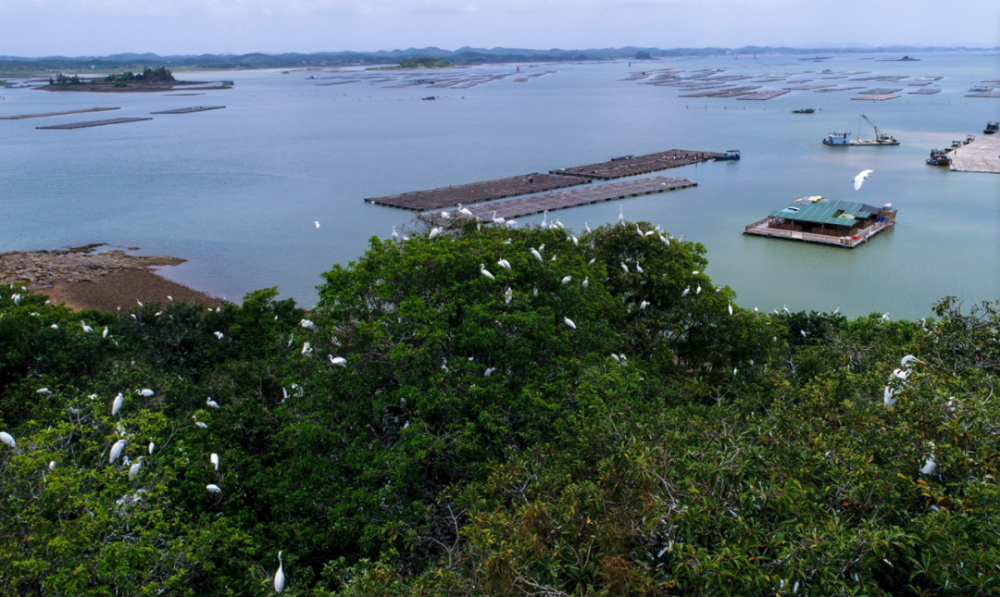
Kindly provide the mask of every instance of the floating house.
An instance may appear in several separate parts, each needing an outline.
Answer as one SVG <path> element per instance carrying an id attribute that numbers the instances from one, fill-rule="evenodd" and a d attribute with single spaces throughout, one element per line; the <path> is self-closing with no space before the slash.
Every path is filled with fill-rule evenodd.
<path id="1" fill-rule="evenodd" d="M 884 204 L 881 208 L 857 202 L 827 200 L 821 196 L 811 196 L 798 199 L 786 208 L 773 212 L 766 218 L 744 228 L 742 233 L 832 245 L 847 248 L 854 248 L 878 233 L 894 225 L 896 212 L 890 203 Z"/>

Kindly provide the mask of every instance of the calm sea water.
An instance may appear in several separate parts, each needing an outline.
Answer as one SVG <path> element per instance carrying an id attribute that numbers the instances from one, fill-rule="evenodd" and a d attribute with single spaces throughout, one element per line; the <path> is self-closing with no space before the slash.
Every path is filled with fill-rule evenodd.
<path id="1" fill-rule="evenodd" d="M 728 58 L 627 63 L 521 65 L 522 74 L 556 69 L 557 73 L 515 84 L 513 77 L 465 90 L 412 88 L 392 89 L 366 83 L 321 87 L 304 72 L 185 73 L 186 80 L 235 79 L 235 89 L 190 98 L 159 94 L 101 95 L 0 88 L 0 116 L 119 105 L 120 111 L 0 123 L 0 251 L 56 248 L 98 242 L 189 259 L 188 263 L 161 271 L 165 276 L 216 295 L 238 300 L 247 291 L 273 285 L 308 308 L 314 305 L 321 272 L 359 258 L 371 236 L 389 237 L 391 226 L 411 223 L 412 213 L 363 203 L 363 198 L 592 163 L 614 155 L 651 153 L 673 148 L 714 151 L 741 149 L 741 163 L 709 163 L 657 173 L 697 180 L 698 188 L 626 200 L 623 207 L 628 220 L 648 220 L 707 247 L 713 281 L 733 287 L 745 307 L 833 310 L 856 316 L 878 311 L 899 319 L 926 316 L 935 300 L 953 294 L 969 303 L 1000 298 L 1000 175 L 949 172 L 923 164 L 929 150 L 982 130 L 986 122 L 1000 120 L 1000 100 L 963 97 L 971 86 L 1000 76 L 997 54 L 947 53 L 921 55 L 920 63 L 877 62 L 857 56 L 838 57 L 819 64 L 786 57 Z M 902 98 L 885 102 L 850 101 L 855 92 L 817 93 L 802 90 L 766 102 L 679 98 L 679 90 L 620 81 L 636 70 L 666 68 L 725 68 L 729 75 L 833 70 L 910 76 L 901 83 L 833 81 L 845 85 L 904 88 Z M 899 208 L 896 227 L 853 251 L 742 235 L 740 229 L 803 195 L 892 204 Z M 861 112 L 903 142 L 900 147 L 833 149 L 819 143 L 830 130 L 849 130 L 870 138 L 872 130 L 858 121 Z M 148 112 L 194 105 L 226 105 L 226 109 L 186 115 L 156 116 L 153 121 L 76 130 L 35 130 L 39 126 L 113 117 L 146 116 Z M 557 216 L 572 229 L 615 222 L 620 205 L 613 202 L 561 211 Z M 908 96 L 906 83 L 920 76 L 942 76 L 940 95 Z M 860 192 L 853 191 L 852 179 L 862 168 L 875 170 Z M 484 72 L 513 73 L 514 65 L 476 69 Z M 792 115 L 792 108 L 816 107 L 814 115 Z M 418 100 L 431 93 L 442 98 L 433 102 Z"/>

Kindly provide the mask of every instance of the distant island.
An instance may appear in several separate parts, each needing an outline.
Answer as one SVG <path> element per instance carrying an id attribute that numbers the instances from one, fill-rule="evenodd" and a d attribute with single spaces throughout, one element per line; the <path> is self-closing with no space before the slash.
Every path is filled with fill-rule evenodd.
<path id="1" fill-rule="evenodd" d="M 439 58 L 428 56 L 420 56 L 400 61 L 399 68 L 446 68 L 452 66 L 450 63 Z"/>
<path id="2" fill-rule="evenodd" d="M 40 89 L 52 91 L 126 92 L 150 92 L 171 90 L 176 86 L 205 85 L 205 82 L 193 81 L 177 81 L 171 71 L 164 67 L 153 68 L 147 67 L 139 74 L 128 71 L 118 74 L 113 73 L 104 77 L 90 78 L 82 77 L 78 74 L 68 75 L 61 72 L 48 80 L 48 84 Z M 222 86 L 211 87 L 215 89 L 228 88 L 232 86 L 231 82 L 223 82 Z"/>
<path id="3" fill-rule="evenodd" d="M 0 56 L 0 77 L 19 77 L 59 72 L 68 73 L 141 71 L 146 68 L 167 68 L 171 70 L 297 68 L 315 68 L 349 66 L 394 66 L 411 59 L 430 57 L 456 65 L 469 65 L 511 62 L 550 62 L 559 61 L 653 59 L 663 58 L 752 55 L 828 56 L 837 54 L 898 55 L 922 52 L 997 51 L 1000 47 L 989 48 L 890 46 L 874 48 L 843 47 L 806 49 L 780 46 L 746 46 L 738 48 L 723 48 L 719 47 L 662 49 L 628 46 L 620 48 L 599 48 L 568 50 L 556 48 L 545 50 L 495 47 L 490 49 L 463 47 L 453 51 L 432 47 L 370 52 L 347 51 L 304 53 L 222 55 L 214 54 L 161 56 L 151 53 L 127 53 L 96 57 L 66 57 L 62 56 L 32 57 Z"/>

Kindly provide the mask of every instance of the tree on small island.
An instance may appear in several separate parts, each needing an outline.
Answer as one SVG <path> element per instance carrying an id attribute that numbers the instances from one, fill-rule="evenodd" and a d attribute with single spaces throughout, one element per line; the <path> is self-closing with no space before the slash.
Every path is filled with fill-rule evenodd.
<path id="1" fill-rule="evenodd" d="M 652 59 L 652 57 L 649 52 L 641 51 L 636 53 L 634 59 L 639 60 L 648 59 Z"/>
<path id="2" fill-rule="evenodd" d="M 430 56 L 420 56 L 400 61 L 400 68 L 443 68 L 452 66 L 449 62 Z"/>

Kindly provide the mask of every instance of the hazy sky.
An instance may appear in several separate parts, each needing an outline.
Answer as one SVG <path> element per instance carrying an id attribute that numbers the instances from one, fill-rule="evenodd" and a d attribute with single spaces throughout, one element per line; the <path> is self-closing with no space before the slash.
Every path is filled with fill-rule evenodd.
<path id="1" fill-rule="evenodd" d="M 687 47 L 762 45 L 814 46 L 831 44 L 1000 46 L 1000 0 L 695 0 L 0 0 L 0 56 L 99 55 L 123 52 L 150 52 L 172 54 L 370 50 L 433 46 L 449 49 L 461 47 L 577 48 L 634 46 Z"/>

